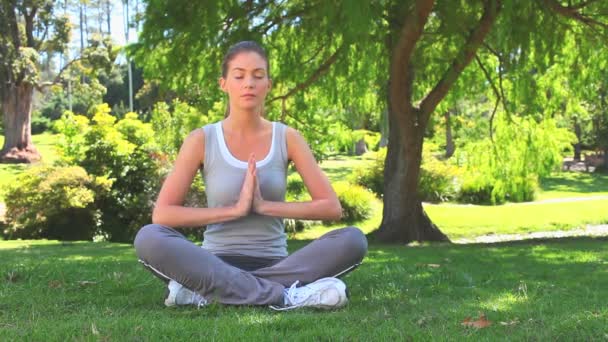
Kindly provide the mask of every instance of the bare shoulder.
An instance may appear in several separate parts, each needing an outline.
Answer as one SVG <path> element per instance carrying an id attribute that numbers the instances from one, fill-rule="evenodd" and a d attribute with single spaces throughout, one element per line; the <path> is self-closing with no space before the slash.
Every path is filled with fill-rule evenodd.
<path id="1" fill-rule="evenodd" d="M 205 134 L 203 128 L 197 128 L 190 132 L 188 136 L 184 140 L 180 150 L 178 158 L 181 156 L 190 161 L 196 160 L 201 165 L 204 159 L 205 141 Z"/>
<path id="2" fill-rule="evenodd" d="M 288 159 L 294 161 L 294 162 L 306 160 L 308 162 L 315 162 L 311 149 L 307 142 L 301 133 L 297 130 L 291 127 L 287 126 L 286 131 L 286 139 L 287 145 Z"/>

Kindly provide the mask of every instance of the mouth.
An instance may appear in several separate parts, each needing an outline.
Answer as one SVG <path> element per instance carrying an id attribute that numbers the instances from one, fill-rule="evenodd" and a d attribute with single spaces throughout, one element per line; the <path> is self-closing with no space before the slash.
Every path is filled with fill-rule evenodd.
<path id="1" fill-rule="evenodd" d="M 253 98 L 257 97 L 253 94 L 245 94 L 240 97 L 247 98 Z"/>

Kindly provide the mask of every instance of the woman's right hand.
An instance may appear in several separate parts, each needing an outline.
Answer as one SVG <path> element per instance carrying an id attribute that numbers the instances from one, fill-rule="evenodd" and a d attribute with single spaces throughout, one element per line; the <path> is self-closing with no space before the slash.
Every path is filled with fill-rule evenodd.
<path id="1" fill-rule="evenodd" d="M 253 201 L 256 181 L 256 164 L 255 155 L 252 153 L 249 158 L 248 162 L 248 166 L 243 184 L 238 201 L 237 202 L 234 207 L 235 208 L 235 212 L 238 217 L 242 217 L 248 215 L 251 210 Z"/>

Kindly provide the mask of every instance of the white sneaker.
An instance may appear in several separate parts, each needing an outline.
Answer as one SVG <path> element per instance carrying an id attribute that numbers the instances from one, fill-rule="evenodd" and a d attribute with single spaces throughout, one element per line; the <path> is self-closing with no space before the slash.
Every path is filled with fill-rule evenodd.
<path id="1" fill-rule="evenodd" d="M 208 304 L 207 300 L 199 294 L 188 289 L 184 287 L 180 284 L 173 280 L 171 280 L 168 285 L 168 293 L 166 298 L 164 302 L 165 306 L 169 307 L 181 305 L 194 305 L 200 308 L 202 306 Z"/>
<path id="2" fill-rule="evenodd" d="M 302 287 L 296 287 L 299 282 L 298 280 L 288 289 L 286 289 L 285 300 L 285 307 L 270 306 L 273 310 L 282 311 L 290 310 L 302 307 L 309 307 L 321 309 L 335 309 L 345 306 L 348 302 L 348 295 L 345 283 L 336 278 L 329 277 L 323 278 Z"/>

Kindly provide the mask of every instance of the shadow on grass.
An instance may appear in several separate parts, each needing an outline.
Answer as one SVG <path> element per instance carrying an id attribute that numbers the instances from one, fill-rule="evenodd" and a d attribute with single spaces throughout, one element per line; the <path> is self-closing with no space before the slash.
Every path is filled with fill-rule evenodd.
<path id="1" fill-rule="evenodd" d="M 606 267 L 608 248 L 605 238 L 579 237 L 468 245 L 432 244 L 409 247 L 393 245 L 372 244 L 363 265 L 345 277 L 351 294 L 351 302 L 347 309 L 326 313 L 304 310 L 280 314 L 264 308 L 213 306 L 198 310 L 190 308 L 166 309 L 161 305 L 165 286 L 137 263 L 132 245 L 85 243 L 42 245 L 0 250 L 1 269 L 0 290 L 11 295 L 0 305 L 6 316 L 0 315 L 0 322 L 9 316 L 13 325 L 7 328 L 10 337 L 35 337 L 47 335 L 54 338 L 76 336 L 96 338 L 95 332 L 112 339 L 152 338 L 162 336 L 172 339 L 203 337 L 210 339 L 276 339 L 280 338 L 365 340 L 450 339 L 472 338 L 485 340 L 502 339 L 586 339 L 603 336 L 608 319 L 604 295 L 608 282 Z M 485 330 L 465 329 L 460 323 L 468 316 L 476 316 L 482 311 L 494 324 Z M 291 253 L 309 241 L 290 241 Z M 15 269 L 22 277 L 9 281 L 6 273 Z M 82 280 L 90 281 L 90 285 L 82 285 Z M 92 334 L 90 321 L 96 324 Z"/>
<path id="2" fill-rule="evenodd" d="M 608 191 L 608 175 L 565 172 L 558 176 L 552 177 L 547 177 L 541 180 L 541 187 L 543 191 L 557 191 L 570 192 L 589 193 L 601 191 Z"/>

